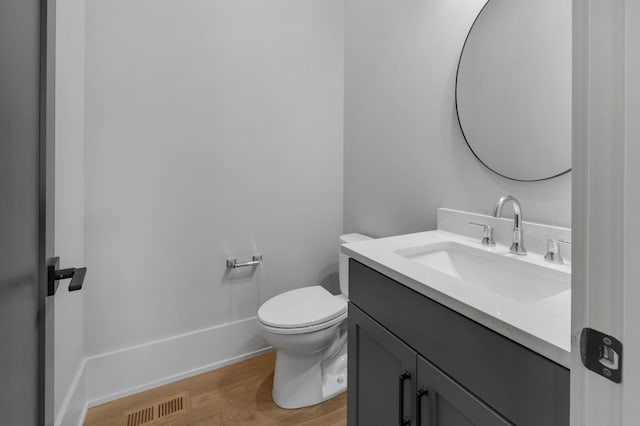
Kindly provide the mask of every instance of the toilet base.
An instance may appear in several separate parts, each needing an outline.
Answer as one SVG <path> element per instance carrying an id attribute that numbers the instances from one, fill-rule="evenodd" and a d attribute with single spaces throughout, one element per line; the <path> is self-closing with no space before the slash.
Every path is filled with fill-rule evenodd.
<path id="1" fill-rule="evenodd" d="M 326 350 L 311 356 L 307 355 L 303 356 L 278 351 L 277 355 L 272 394 L 273 400 L 279 407 L 287 409 L 294 409 L 318 404 L 334 397 L 346 391 L 347 385 L 347 354 L 346 335 L 344 339 L 338 340 L 339 347 L 332 345 Z"/>

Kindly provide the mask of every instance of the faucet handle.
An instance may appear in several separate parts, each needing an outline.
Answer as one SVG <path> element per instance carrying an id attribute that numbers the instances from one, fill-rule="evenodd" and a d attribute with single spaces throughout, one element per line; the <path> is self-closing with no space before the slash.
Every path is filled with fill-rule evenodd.
<path id="1" fill-rule="evenodd" d="M 565 262 L 561 256 L 560 251 L 558 244 L 563 244 L 572 245 L 572 242 L 567 240 L 561 239 L 551 238 L 547 238 L 547 252 L 544 257 L 545 261 L 556 264 L 562 264 Z"/>
<path id="2" fill-rule="evenodd" d="M 481 227 L 483 228 L 483 236 L 481 242 L 482 245 L 489 246 L 495 246 L 496 244 L 494 234 L 494 230 L 492 225 L 485 224 L 473 222 L 469 222 L 469 225 Z"/>

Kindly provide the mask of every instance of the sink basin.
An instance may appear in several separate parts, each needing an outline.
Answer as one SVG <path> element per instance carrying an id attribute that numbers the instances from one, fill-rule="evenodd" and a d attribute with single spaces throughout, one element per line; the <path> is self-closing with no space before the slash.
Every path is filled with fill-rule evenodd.
<path id="1" fill-rule="evenodd" d="M 342 245 L 341 252 L 357 262 L 380 273 L 415 292 L 416 297 L 424 296 L 566 367 L 571 367 L 571 264 L 558 265 L 546 262 L 539 250 L 543 248 L 544 237 L 562 231 L 562 235 L 570 236 L 566 229 L 549 229 L 540 224 L 537 230 L 531 224 L 528 256 L 518 256 L 510 253 L 508 245 L 499 244 L 494 247 L 482 246 L 476 238 L 442 230 L 435 230 L 376 239 Z M 450 222 L 464 224 L 467 218 L 454 217 Z M 505 223 L 505 236 L 509 235 L 510 223 Z"/>
<path id="2" fill-rule="evenodd" d="M 460 284 L 497 294 L 518 302 L 528 304 L 534 303 L 548 298 L 570 289 L 570 275 L 556 270 L 492 252 L 452 242 L 441 242 L 396 250 L 394 253 L 454 279 Z"/>

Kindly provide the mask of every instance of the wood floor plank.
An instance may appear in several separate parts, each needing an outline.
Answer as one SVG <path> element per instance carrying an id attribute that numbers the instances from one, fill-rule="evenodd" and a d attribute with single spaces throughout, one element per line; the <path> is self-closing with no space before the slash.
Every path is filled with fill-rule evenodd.
<path id="1" fill-rule="evenodd" d="M 185 413 L 169 416 L 140 426 L 172 425 L 197 426 L 285 426 L 289 425 L 304 426 L 346 426 L 346 393 L 318 405 L 295 410 L 285 410 L 276 406 L 271 397 L 275 359 L 275 351 L 233 365 L 179 381 L 89 409 L 84 426 L 125 426 L 126 414 L 183 393 L 188 394 L 188 406 Z"/>

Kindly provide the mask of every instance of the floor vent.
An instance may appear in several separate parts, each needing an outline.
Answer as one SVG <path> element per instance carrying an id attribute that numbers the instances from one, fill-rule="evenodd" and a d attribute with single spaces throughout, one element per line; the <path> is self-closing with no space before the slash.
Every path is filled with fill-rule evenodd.
<path id="1" fill-rule="evenodd" d="M 139 426 L 151 423 L 155 420 L 155 406 L 150 406 L 128 413 L 125 419 L 124 426 Z"/>
<path id="2" fill-rule="evenodd" d="M 158 419 L 177 414 L 181 413 L 186 412 L 186 407 L 188 394 L 184 393 L 166 400 L 162 401 L 157 404 Z"/>
<path id="3" fill-rule="evenodd" d="M 124 416 L 123 426 L 150 426 L 157 423 L 162 419 L 166 417 L 183 414 L 187 413 L 189 401 L 189 393 L 185 392 L 166 399 L 162 399 L 144 407 L 128 413 Z"/>

